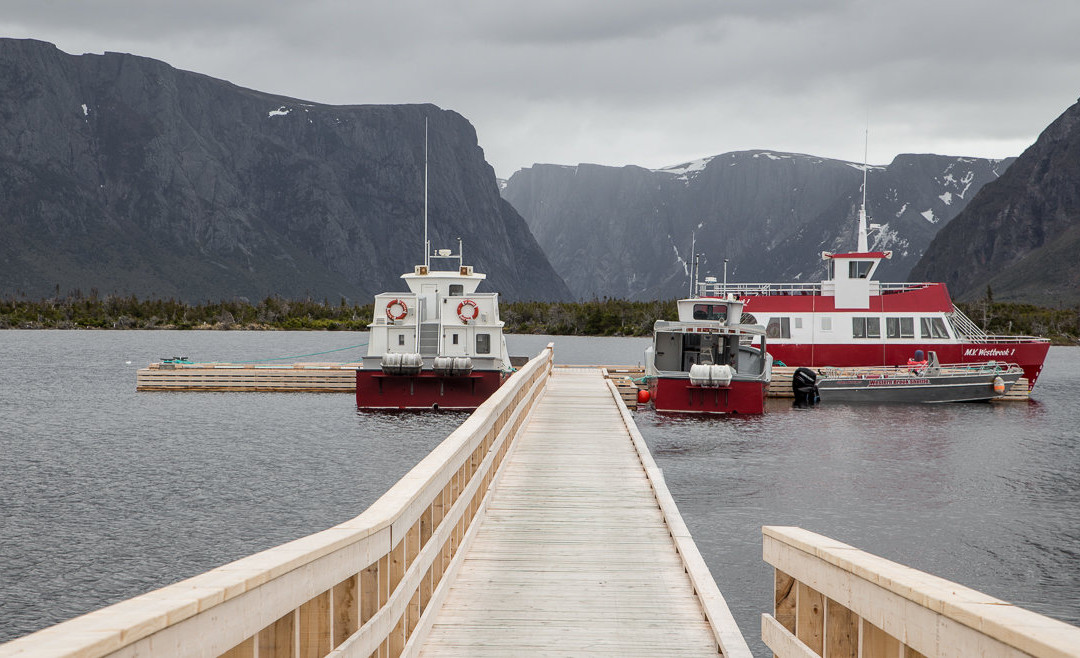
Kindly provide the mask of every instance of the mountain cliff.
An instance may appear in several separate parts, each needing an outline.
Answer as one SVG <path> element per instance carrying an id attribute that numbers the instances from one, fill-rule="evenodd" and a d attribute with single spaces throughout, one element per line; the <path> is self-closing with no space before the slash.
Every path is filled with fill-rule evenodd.
<path id="1" fill-rule="evenodd" d="M 628 167 L 537 165 L 514 173 L 501 192 L 525 218 L 549 259 L 579 298 L 611 296 L 646 300 L 688 292 L 691 242 L 696 239 L 696 252 L 707 255 L 703 271 L 722 276 L 724 258 L 729 260 L 730 281 L 816 280 L 825 273 L 820 251 L 854 251 L 863 176 L 861 164 L 806 155 L 758 150 L 728 153 L 660 170 Z M 869 232 L 870 247 L 894 252 L 893 258 L 882 263 L 878 276 L 884 280 L 904 280 L 932 237 L 969 201 L 976 190 L 999 175 L 1012 162 L 932 155 L 899 155 L 887 166 L 871 166 L 868 171 L 868 216 L 878 226 Z"/>
<path id="2" fill-rule="evenodd" d="M 996 300 L 1026 302 L 1045 305 L 1080 304 L 1080 131 L 1080 106 L 1078 102 L 1056 119 L 998 180 L 983 187 L 960 215 L 937 235 L 913 271 L 914 276 L 946 282 L 955 297 L 968 300 L 984 296 L 989 285 Z"/>
<path id="3" fill-rule="evenodd" d="M 494 171 L 485 161 L 473 127 L 461 115 L 429 105 L 373 105 L 329 106 L 250 90 L 146 58 L 117 53 L 71 56 L 41 41 L 0 39 L 0 286 L 0 293 L 38 297 L 76 289 L 190 300 L 314 296 L 364 301 L 376 292 L 406 289 L 398 277 L 422 260 L 424 121 L 430 121 L 429 212 L 432 247 L 455 247 L 458 236 L 464 240 L 465 261 L 490 276 L 484 287 L 512 299 L 563 299 L 570 296 L 518 213 L 499 196 Z"/>

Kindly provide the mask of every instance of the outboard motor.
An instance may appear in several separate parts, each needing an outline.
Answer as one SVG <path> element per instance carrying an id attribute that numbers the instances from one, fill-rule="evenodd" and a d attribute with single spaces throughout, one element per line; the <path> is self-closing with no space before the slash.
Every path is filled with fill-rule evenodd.
<path id="1" fill-rule="evenodd" d="M 792 378 L 792 385 L 795 401 L 795 406 L 800 408 L 814 406 L 819 400 L 818 389 L 816 383 L 817 375 L 813 370 L 803 367 L 799 367 L 794 372 Z"/>

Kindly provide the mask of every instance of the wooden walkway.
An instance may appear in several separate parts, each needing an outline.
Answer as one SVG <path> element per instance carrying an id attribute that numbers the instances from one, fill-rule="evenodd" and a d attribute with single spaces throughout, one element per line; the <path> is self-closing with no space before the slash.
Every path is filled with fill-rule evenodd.
<path id="1" fill-rule="evenodd" d="M 717 642 L 704 614 L 617 405 L 598 369 L 556 368 L 548 390 L 516 444 L 493 491 L 486 512 L 420 653 L 425 656 L 544 655 L 717 656 Z"/>

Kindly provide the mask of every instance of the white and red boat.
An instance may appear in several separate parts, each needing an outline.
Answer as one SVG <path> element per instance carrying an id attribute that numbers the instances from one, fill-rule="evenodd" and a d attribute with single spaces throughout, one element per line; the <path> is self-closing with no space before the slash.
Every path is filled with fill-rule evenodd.
<path id="1" fill-rule="evenodd" d="M 653 343 L 645 352 L 645 374 L 651 399 L 656 411 L 719 414 L 759 414 L 764 412 L 766 392 L 771 378 L 772 358 L 765 349 L 765 327 L 741 323 L 743 303 L 731 297 L 711 298 L 693 296 L 677 301 L 679 321 L 658 321 L 654 324 Z M 697 287 L 713 285 L 715 279 L 707 279 Z M 749 344 L 756 339 L 757 345 Z"/>
<path id="2" fill-rule="evenodd" d="M 1031 388 L 1037 380 L 1049 348 L 1049 339 L 1029 336 L 1003 336 L 987 334 L 954 305 L 944 283 L 889 283 L 873 280 L 880 261 L 891 258 L 891 251 L 870 251 L 867 246 L 865 211 L 860 211 L 857 250 L 850 253 L 821 253 L 827 264 L 827 278 L 819 283 L 716 283 L 702 294 L 720 297 L 731 295 L 745 302 L 744 311 L 752 316 L 745 320 L 765 326 L 769 352 L 784 365 L 808 367 L 889 366 L 905 364 L 916 350 L 935 351 L 943 363 L 1007 362 L 1020 365 Z"/>
<path id="3" fill-rule="evenodd" d="M 389 292 L 376 295 L 367 354 L 356 376 L 356 401 L 358 407 L 366 409 L 474 409 L 499 388 L 512 369 L 503 334 L 504 323 L 499 318 L 498 294 L 475 292 L 485 276 L 462 263 L 460 240 L 457 255 L 442 249 L 425 259 L 428 264 L 416 266 L 413 272 L 402 275 L 409 289 L 407 293 Z M 432 270 L 429 263 L 434 259 L 458 259 L 457 270 Z"/>

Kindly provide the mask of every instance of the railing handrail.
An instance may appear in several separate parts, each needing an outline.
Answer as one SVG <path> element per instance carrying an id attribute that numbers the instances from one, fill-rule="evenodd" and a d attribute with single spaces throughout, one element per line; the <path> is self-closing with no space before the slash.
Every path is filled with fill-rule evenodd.
<path id="1" fill-rule="evenodd" d="M 776 616 L 762 615 L 763 638 L 778 657 L 822 655 L 802 641 L 809 636 L 820 646 L 822 638 L 815 630 L 836 628 L 850 639 L 844 625 L 856 623 L 855 635 L 870 634 L 896 647 L 899 642 L 925 656 L 973 654 L 977 649 L 981 656 L 1014 656 L 1017 650 L 1038 658 L 1079 656 L 1080 629 L 949 581 L 888 560 L 818 534 L 796 527 L 764 526 L 763 531 L 763 559 L 777 569 Z M 800 629 L 796 638 L 796 616 L 805 612 L 817 626 L 809 632 Z M 835 623 L 827 619 L 834 601 L 841 621 Z M 795 603 L 805 590 L 817 604 Z"/>
<path id="2" fill-rule="evenodd" d="M 647 445 L 613 381 L 606 379 L 606 384 L 619 409 L 622 418 L 653 491 L 665 523 L 677 548 L 677 552 L 690 579 L 721 654 L 728 658 L 753 658 L 751 653 L 708 567 L 697 548 L 667 487 L 661 470 L 656 464 Z"/>
<path id="3" fill-rule="evenodd" d="M 507 381 L 464 422 L 360 515 L 333 527 L 241 559 L 196 576 L 35 632 L 0 646 L 0 655 L 100 656 L 123 650 L 134 651 L 134 644 L 153 640 L 164 633 L 154 652 L 171 655 L 211 655 L 224 653 L 258 633 L 292 612 L 298 620 L 301 607 L 332 590 L 343 580 L 355 577 L 359 588 L 360 570 L 407 556 L 390 554 L 403 548 L 407 533 L 424 531 L 420 518 L 436 504 L 441 492 L 456 486 L 454 499 L 448 503 L 461 515 L 468 508 L 475 514 L 476 502 L 460 494 L 468 488 L 477 489 L 477 451 L 488 445 L 493 453 L 508 434 L 517 430 L 546 381 L 553 363 L 551 343 Z M 418 593 L 405 592 L 396 585 L 406 579 L 426 577 L 430 571 L 410 576 L 403 565 L 379 584 L 379 612 L 389 606 L 408 606 Z M 242 619 L 246 627 L 224 621 L 232 607 L 249 595 L 257 596 L 259 588 L 276 582 L 289 596 L 265 597 L 257 619 Z M 179 623 L 209 636 L 176 638 Z M 451 527 L 441 529 L 444 534 L 461 532 L 465 517 Z M 391 630 L 403 623 L 397 616 L 384 614 Z M 316 563 L 326 560 L 325 573 L 315 573 Z M 469 479 L 460 482 L 462 469 L 468 469 Z M 490 435 L 497 424 L 499 437 Z M 430 523 L 425 530 L 434 537 Z M 212 618 L 219 610 L 222 620 Z"/>

